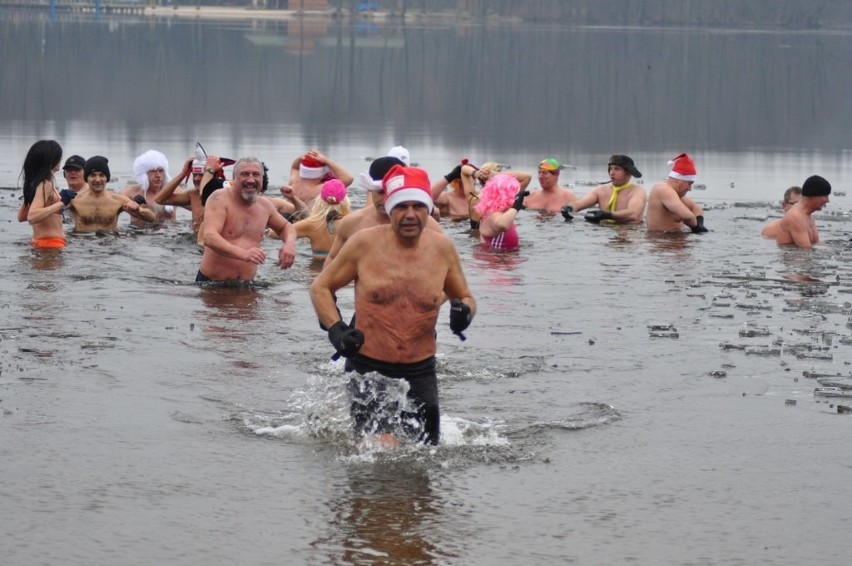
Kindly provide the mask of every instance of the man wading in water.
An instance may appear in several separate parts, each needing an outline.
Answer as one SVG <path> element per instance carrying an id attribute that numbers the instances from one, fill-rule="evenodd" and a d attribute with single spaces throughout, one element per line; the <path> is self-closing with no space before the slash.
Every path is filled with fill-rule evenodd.
<path id="1" fill-rule="evenodd" d="M 418 406 L 415 414 L 401 414 L 403 431 L 418 441 L 433 445 L 439 443 L 440 421 L 435 363 L 437 318 L 445 295 L 451 300 L 450 329 L 461 337 L 473 318 L 476 306 L 463 273 L 458 253 L 448 236 L 427 228 L 433 206 L 429 178 L 424 170 L 396 165 L 388 172 L 383 181 L 385 195 L 384 206 L 391 224 L 362 229 L 351 236 L 341 248 L 336 258 L 326 265 L 311 287 L 311 297 L 322 328 L 328 330 L 328 335 L 338 354 L 346 357 L 346 371 L 375 372 L 393 379 L 405 379 L 409 385 L 408 397 Z M 377 415 L 384 408 L 371 396 L 378 386 L 369 378 L 363 380 L 351 379 L 350 389 L 354 397 L 351 412 L 357 431 L 363 433 L 380 433 L 380 441 L 390 443 L 394 441 L 392 424 Z M 355 280 L 355 306 L 358 321 L 352 327 L 342 321 L 334 300 L 334 292 Z M 406 425 L 413 420 L 418 426 Z"/>
<path id="2" fill-rule="evenodd" d="M 233 173 L 234 179 L 231 186 L 216 191 L 209 198 L 205 206 L 204 225 L 204 250 L 196 282 L 223 281 L 253 281 L 258 266 L 266 261 L 266 255 L 260 246 L 266 227 L 271 228 L 283 242 L 278 255 L 278 264 L 283 270 L 291 267 L 294 262 L 296 233 L 292 224 L 283 218 L 268 199 L 257 198 L 261 191 L 263 172 L 263 166 L 257 158 L 245 157 L 236 162 Z"/>

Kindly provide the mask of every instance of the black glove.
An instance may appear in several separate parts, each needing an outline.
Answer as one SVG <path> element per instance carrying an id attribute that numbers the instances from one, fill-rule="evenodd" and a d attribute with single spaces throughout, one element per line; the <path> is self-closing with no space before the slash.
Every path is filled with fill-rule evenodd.
<path id="1" fill-rule="evenodd" d="M 529 190 L 520 191 L 516 196 L 515 200 L 511 208 L 513 208 L 520 211 L 526 208 L 523 203 L 524 198 L 530 194 Z"/>
<path id="2" fill-rule="evenodd" d="M 351 327 L 342 321 L 337 321 L 328 331 L 328 336 L 331 343 L 335 348 L 337 353 L 334 359 L 336 359 L 340 356 L 351 357 L 359 351 L 364 341 L 364 333 Z"/>
<path id="3" fill-rule="evenodd" d="M 467 338 L 461 333 L 471 324 L 471 310 L 470 306 L 464 303 L 459 299 L 451 299 L 450 318 L 450 328 L 452 332 L 458 336 L 463 342 Z"/>
<path id="4" fill-rule="evenodd" d="M 690 228 L 693 233 L 705 233 L 710 231 L 704 226 L 704 219 L 703 215 L 699 215 L 695 217 L 697 221 L 696 226 Z"/>
<path id="5" fill-rule="evenodd" d="M 60 196 L 63 206 L 67 207 L 71 201 L 77 196 L 76 192 L 70 189 L 64 189 L 60 191 Z"/>
<path id="6" fill-rule="evenodd" d="M 612 219 L 612 214 L 610 211 L 598 209 L 594 209 L 585 213 L 584 218 L 587 222 L 596 223 L 600 223 L 603 219 Z"/>
<path id="7" fill-rule="evenodd" d="M 461 164 L 455 166 L 449 173 L 444 176 L 445 180 L 450 183 L 461 178 Z"/>
<path id="8" fill-rule="evenodd" d="M 138 205 L 142 206 L 147 204 L 145 197 L 142 195 L 135 195 L 132 200 L 138 204 Z"/>
<path id="9" fill-rule="evenodd" d="M 573 220 L 574 216 L 571 214 L 575 211 L 571 205 L 566 205 L 561 208 L 561 213 L 565 220 L 568 221 Z"/>

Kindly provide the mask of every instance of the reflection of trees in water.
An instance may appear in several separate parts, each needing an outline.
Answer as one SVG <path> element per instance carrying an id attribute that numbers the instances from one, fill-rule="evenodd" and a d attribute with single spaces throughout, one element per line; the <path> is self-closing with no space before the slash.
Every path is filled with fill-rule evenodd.
<path id="1" fill-rule="evenodd" d="M 399 141 L 438 131 L 448 147 L 484 146 L 492 151 L 570 152 L 577 151 L 609 153 L 617 147 L 659 151 L 681 148 L 733 151 L 756 148 L 846 148 L 848 137 L 844 126 L 852 117 L 845 93 L 852 89 L 852 75 L 832 71 L 847 66 L 850 38 L 837 34 L 736 33 L 691 29 L 601 29 L 463 19 L 449 27 L 428 27 L 396 21 L 365 28 L 358 21 L 317 25 L 299 22 L 220 24 L 176 21 L 172 25 L 123 22 L 112 26 L 83 23 L 4 22 L 3 45 L 13 46 L 22 56 L 7 59 L 0 72 L 0 120 L 66 121 L 84 120 L 109 127 L 115 122 L 127 124 L 136 136 L 145 126 L 172 125 L 192 130 L 202 123 L 261 124 L 272 127 L 296 124 L 302 137 L 319 147 L 351 138 L 361 142 L 378 132 L 391 131 Z M 612 25 L 624 24 L 616 1 L 598 3 L 612 7 Z M 235 143 L 251 134 L 234 126 Z M 552 4 L 532 2 L 543 15 Z M 697 13 L 719 9 L 708 6 L 695 9 Z M 760 12 L 744 8 L 752 19 Z"/>
<path id="2" fill-rule="evenodd" d="M 447 557 L 435 535 L 442 531 L 436 523 L 441 520 L 441 497 L 431 489 L 429 476 L 424 472 L 409 469 L 401 463 L 399 465 L 375 466 L 368 471 L 351 470 L 348 487 L 331 505 L 334 515 L 330 522 L 330 534 L 328 539 L 315 542 L 313 547 L 326 548 L 332 563 L 342 560 L 345 564 L 381 562 L 391 564 L 424 564 L 439 563 Z"/>

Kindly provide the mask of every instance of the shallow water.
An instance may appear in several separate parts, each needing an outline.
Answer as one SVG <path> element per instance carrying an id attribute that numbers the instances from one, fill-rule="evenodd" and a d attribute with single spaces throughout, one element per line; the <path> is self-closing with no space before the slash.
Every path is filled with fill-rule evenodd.
<path id="1" fill-rule="evenodd" d="M 316 272 L 306 244 L 289 272 L 264 264 L 254 289 L 201 289 L 192 284 L 200 259 L 184 210 L 178 223 L 149 231 L 134 231 L 122 219 L 120 236 L 69 235 L 69 247 L 60 253 L 31 251 L 28 226 L 14 221 L 20 191 L 0 190 L 0 271 L 0 411 L 0 498 L 4 564 L 224 563 L 389 564 L 840 564 L 848 559 L 844 539 L 850 527 L 850 415 L 837 412 L 852 399 L 815 395 L 815 389 L 852 380 L 852 286 L 850 282 L 850 202 L 838 195 L 816 219 L 824 242 L 813 251 L 782 249 L 758 236 L 785 187 L 818 171 L 843 190 L 850 174 L 847 153 L 804 143 L 796 151 L 773 145 L 758 151 L 724 151 L 702 146 L 697 162 L 706 190 L 692 193 L 706 208 L 708 234 L 653 237 L 640 227 L 597 226 L 525 210 L 520 216 L 521 251 L 501 256 L 482 251 L 462 224 L 443 224 L 458 248 L 480 310 L 463 343 L 449 332 L 447 311 L 440 316 L 438 372 L 442 411 L 442 444 L 434 449 L 406 446 L 390 451 L 355 446 L 349 435 L 345 377 L 313 315 L 307 289 Z M 282 124 L 254 125 L 261 135 L 249 141 L 239 138 L 239 116 L 228 127 L 195 132 L 157 122 L 142 131 L 119 123 L 109 127 L 118 190 L 129 176 L 133 156 L 156 142 L 176 164 L 198 136 L 220 153 L 274 153 L 278 182 L 286 173 L 285 161 L 318 139 L 276 131 Z M 0 137 L 0 185 L 13 187 L 26 147 L 40 134 L 58 136 L 68 152 L 99 153 L 94 129 L 65 116 L 58 122 L 11 122 Z M 328 135 L 326 149 L 354 173 L 366 168 L 366 157 L 398 141 L 393 132 Z M 404 141 L 433 176 L 445 171 L 461 152 L 441 124 L 432 124 Z M 494 158 L 520 168 L 534 167 L 544 149 L 496 144 L 485 127 L 472 133 L 462 155 Z M 560 158 L 577 166 L 562 173 L 582 193 L 605 172 L 606 151 L 574 143 Z M 649 184 L 663 175 L 670 149 L 654 141 L 651 150 L 633 153 Z M 339 293 L 344 316 L 352 312 L 352 291 Z M 642 147 L 641 136 L 632 131 L 626 146 Z M 673 140 L 672 149 L 688 145 L 687 136 Z"/>
<path id="2" fill-rule="evenodd" d="M 767 209 L 720 206 L 707 212 L 709 235 L 652 238 L 640 228 L 609 228 L 524 211 L 520 223 L 522 251 L 511 256 L 483 253 L 459 223 L 444 226 L 457 245 L 481 309 L 463 344 L 450 334 L 443 313 L 439 334 L 443 443 L 436 449 L 360 450 L 349 440 L 344 376 L 313 316 L 306 288 L 313 275 L 306 246 L 291 272 L 262 265 L 257 289 L 199 289 L 190 283 L 199 259 L 185 221 L 147 234 L 125 228 L 119 237 L 71 237 L 68 249 L 53 255 L 31 251 L 21 224 L 4 231 L 2 356 L 3 462 L 5 512 L 0 521 L 12 563 L 225 562 L 268 564 L 285 560 L 308 563 L 515 563 L 532 558 L 543 563 L 839 563 L 845 554 L 838 543 L 848 525 L 850 423 L 835 408 L 847 399 L 814 397 L 817 380 L 803 373 L 850 375 L 850 302 L 848 222 L 818 219 L 826 243 L 813 253 L 781 249 L 755 237 Z M 351 313 L 351 294 L 342 293 L 341 307 Z"/>

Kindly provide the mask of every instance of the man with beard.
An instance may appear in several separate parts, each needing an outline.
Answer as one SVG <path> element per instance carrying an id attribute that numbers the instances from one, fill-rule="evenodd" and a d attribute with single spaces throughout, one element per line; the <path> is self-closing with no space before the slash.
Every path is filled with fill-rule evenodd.
<path id="1" fill-rule="evenodd" d="M 815 175 L 808 178 L 802 186 L 801 199 L 787 210 L 779 225 L 775 239 L 779 245 L 794 245 L 800 248 L 808 249 L 819 242 L 819 234 L 812 216 L 814 212 L 822 210 L 829 201 L 829 196 L 831 192 L 831 185 L 827 180 L 819 176 Z"/>
<path id="2" fill-rule="evenodd" d="M 311 297 L 322 328 L 327 330 L 329 339 L 339 355 L 347 358 L 345 370 L 368 376 L 350 381 L 353 402 L 350 409 L 357 429 L 360 433 L 379 434 L 380 442 L 392 444 L 398 430 L 420 442 L 433 445 L 439 443 L 440 421 L 435 363 L 437 318 L 445 296 L 451 300 L 450 329 L 461 338 L 476 312 L 476 303 L 468 287 L 456 249 L 447 235 L 428 229 L 433 205 L 428 175 L 421 169 L 396 165 L 384 177 L 384 207 L 389 219 L 387 224 L 359 230 L 342 246 L 336 259 L 326 266 L 311 286 Z M 412 411 L 402 410 L 399 421 L 386 419 L 374 393 L 382 391 L 385 383 L 370 376 L 373 371 L 393 380 L 404 379 L 409 385 L 407 396 L 416 406 Z M 358 321 L 351 325 L 342 322 L 333 293 L 355 280 L 355 305 Z"/>
<path id="3" fill-rule="evenodd" d="M 84 162 L 83 177 L 90 190 L 83 191 L 69 203 L 68 207 L 72 214 L 74 220 L 76 232 L 116 231 L 117 227 L 118 217 L 122 212 L 127 212 L 133 217 L 149 222 L 154 221 L 156 217 L 153 211 L 146 206 L 141 206 L 135 201 L 106 189 L 106 185 L 110 178 L 110 171 L 107 158 L 102 156 L 94 156 Z"/>
<path id="4" fill-rule="evenodd" d="M 154 150 L 149 150 L 135 158 L 133 167 L 137 182 L 124 188 L 121 194 L 139 203 L 146 203 L 156 214 L 156 222 L 175 219 L 175 207 L 171 205 L 162 206 L 156 202 L 156 195 L 162 190 L 169 175 L 168 170 L 169 165 L 166 156 L 161 152 Z M 143 227 L 150 224 L 134 217 L 130 222 L 134 225 Z"/>
<path id="5" fill-rule="evenodd" d="M 235 162 L 231 186 L 213 192 L 206 201 L 204 219 L 204 250 L 196 282 L 221 281 L 253 281 L 257 271 L 257 266 L 265 262 L 267 256 L 260 246 L 266 227 L 272 229 L 282 241 L 277 263 L 283 269 L 291 268 L 295 255 L 296 231 L 292 224 L 282 217 L 268 199 L 260 197 L 264 171 L 262 163 L 254 157 L 244 157 Z"/>

